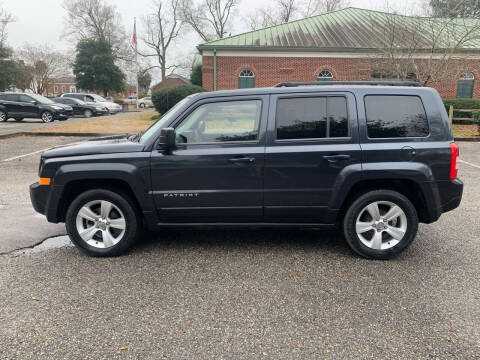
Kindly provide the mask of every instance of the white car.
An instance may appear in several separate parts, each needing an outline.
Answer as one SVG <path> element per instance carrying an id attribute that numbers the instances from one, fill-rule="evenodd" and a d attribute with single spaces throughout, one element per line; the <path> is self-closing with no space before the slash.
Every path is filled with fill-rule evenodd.
<path id="1" fill-rule="evenodd" d="M 137 101 L 137 106 L 141 108 L 148 107 L 153 107 L 153 103 L 151 97 L 145 97 L 138 100 Z"/>
<path id="2" fill-rule="evenodd" d="M 122 107 L 118 104 L 107 100 L 101 96 L 96 94 L 78 93 L 66 93 L 61 95 L 61 97 L 67 97 L 74 98 L 82 100 L 86 102 L 93 102 L 107 109 L 110 114 L 115 114 L 122 111 Z"/>

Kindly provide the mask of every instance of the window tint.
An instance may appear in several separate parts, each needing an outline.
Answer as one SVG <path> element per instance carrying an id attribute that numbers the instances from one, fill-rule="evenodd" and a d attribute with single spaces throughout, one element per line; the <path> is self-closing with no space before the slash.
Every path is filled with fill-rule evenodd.
<path id="1" fill-rule="evenodd" d="M 421 99 L 417 96 L 411 96 L 389 95 L 383 96 L 371 95 L 365 97 L 365 102 L 367 122 L 367 130 L 369 138 L 386 138 L 409 137 L 426 137 L 429 133 L 429 128 L 427 119 Z"/>
<path id="2" fill-rule="evenodd" d="M 346 97 L 319 97 L 279 99 L 277 105 L 277 116 L 276 120 L 277 132 L 277 139 L 313 139 L 318 138 L 349 137 L 349 132 Z"/>
<path id="3" fill-rule="evenodd" d="M 256 140 L 258 137 L 258 130 L 261 112 L 261 100 L 246 100 L 244 101 L 234 101 L 211 103 L 202 105 L 197 108 L 189 115 L 182 122 L 176 129 L 178 143 L 199 143 L 212 142 L 245 141 Z"/>
<path id="4" fill-rule="evenodd" d="M 5 94 L 5 100 L 10 101 L 18 101 L 18 95 L 16 94 Z"/>

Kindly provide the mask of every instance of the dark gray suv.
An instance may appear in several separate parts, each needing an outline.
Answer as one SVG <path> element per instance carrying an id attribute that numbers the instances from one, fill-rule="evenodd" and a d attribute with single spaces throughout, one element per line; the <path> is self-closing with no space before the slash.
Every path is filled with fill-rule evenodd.
<path id="1" fill-rule="evenodd" d="M 208 226 L 225 227 L 303 227 L 324 228 L 339 226 L 352 250 L 365 257 L 375 259 L 390 258 L 405 249 L 415 238 L 419 222 L 432 223 L 443 213 L 456 208 L 461 200 L 463 184 L 457 177 L 456 161 L 459 154 L 441 98 L 435 90 L 408 83 L 319 83 L 299 84 L 285 83 L 277 87 L 213 92 L 196 94 L 182 100 L 144 133 L 93 140 L 52 149 L 42 154 L 39 172 L 40 181 L 30 187 L 33 206 L 51 222 L 65 222 L 72 241 L 86 253 L 96 256 L 117 255 L 132 247 L 139 235 L 142 223 L 152 230 L 163 228 Z"/>

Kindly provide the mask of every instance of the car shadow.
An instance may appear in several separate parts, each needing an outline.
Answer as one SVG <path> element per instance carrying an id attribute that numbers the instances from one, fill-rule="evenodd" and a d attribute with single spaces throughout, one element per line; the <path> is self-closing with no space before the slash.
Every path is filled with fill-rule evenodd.
<path id="1" fill-rule="evenodd" d="M 319 229 L 168 229 L 156 232 L 144 231 L 134 251 L 156 251 L 160 249 L 168 250 L 177 249 L 196 249 L 200 247 L 204 250 L 228 251 L 249 251 L 253 249 L 260 251 L 296 250 L 310 252 L 320 251 L 338 256 L 353 256 L 340 231 Z"/>

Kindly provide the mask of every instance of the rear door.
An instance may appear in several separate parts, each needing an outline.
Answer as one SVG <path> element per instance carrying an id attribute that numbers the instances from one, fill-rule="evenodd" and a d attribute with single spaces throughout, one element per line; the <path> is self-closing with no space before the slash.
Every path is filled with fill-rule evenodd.
<path id="1" fill-rule="evenodd" d="M 349 92 L 321 92 L 305 94 L 272 95 L 269 115 L 268 136 L 265 160 L 264 210 L 266 222 L 316 223 L 327 224 L 334 222 L 337 210 L 328 205 L 336 196 L 334 188 L 344 180 L 347 167 L 361 172 L 361 151 L 358 139 L 358 127 L 355 97 Z"/>
<path id="2" fill-rule="evenodd" d="M 259 222 L 263 220 L 263 175 L 265 144 L 265 132 L 268 109 L 268 95 L 212 98 L 198 101 L 179 119 L 173 125 L 177 134 L 177 149 L 168 154 L 154 149 L 151 156 L 151 175 L 153 195 L 162 222 L 204 223 L 211 222 L 235 223 L 244 222 Z"/>
<path id="3" fill-rule="evenodd" d="M 10 117 L 22 117 L 22 111 L 23 109 L 20 102 L 19 103 L 19 98 L 18 94 L 14 94 L 8 93 L 9 94 L 4 94 L 4 104 L 7 109 L 9 118 Z"/>

